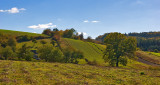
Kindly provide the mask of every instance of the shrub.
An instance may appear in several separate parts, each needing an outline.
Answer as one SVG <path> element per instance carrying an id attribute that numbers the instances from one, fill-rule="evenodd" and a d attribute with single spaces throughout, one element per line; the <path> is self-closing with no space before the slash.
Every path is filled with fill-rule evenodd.
<path id="1" fill-rule="evenodd" d="M 140 72 L 140 75 L 145 75 L 145 73 L 144 72 Z"/>
<path id="2" fill-rule="evenodd" d="M 32 38 L 27 35 L 24 35 L 20 36 L 16 37 L 16 38 L 18 42 L 22 42 L 32 40 L 30 39 Z"/>
<path id="3" fill-rule="evenodd" d="M 93 61 L 90 61 L 87 59 L 84 60 L 88 63 L 86 64 L 93 65 L 97 65 L 95 66 L 99 65 L 97 61 L 97 60 L 94 59 Z"/>
<path id="4" fill-rule="evenodd" d="M 26 60 L 32 60 L 30 59 L 34 56 L 33 55 L 30 50 L 30 47 L 27 47 L 25 43 L 18 51 L 18 59 L 21 60 L 25 59 Z"/>
<path id="5" fill-rule="evenodd" d="M 28 61 L 32 61 L 34 54 L 34 53 L 29 51 L 25 56 L 25 60 Z"/>
<path id="6" fill-rule="evenodd" d="M 12 59 L 16 56 L 13 55 L 15 55 L 14 52 L 13 52 L 11 47 L 8 46 L 4 48 L 1 48 L 1 52 L 0 53 L 2 57 L 3 60 L 3 56 L 6 61 L 8 58 Z"/>
<path id="7" fill-rule="evenodd" d="M 58 49 L 60 48 L 53 48 L 50 54 L 49 59 L 50 62 L 63 62 L 64 57 L 63 59 L 63 52 L 62 54 L 61 50 Z"/>
<path id="8" fill-rule="evenodd" d="M 73 50 L 69 49 L 68 49 L 64 51 L 64 59 L 65 63 L 71 63 L 78 64 L 78 59 L 80 59 L 84 58 L 84 56 L 82 52 L 80 51 Z"/>
<path id="9" fill-rule="evenodd" d="M 8 40 L 8 44 L 12 49 L 15 53 L 16 48 L 16 44 L 17 42 L 15 38 L 9 38 Z"/>
<path id="10" fill-rule="evenodd" d="M 154 52 L 158 53 L 159 51 L 156 49 L 154 49 Z"/>
<path id="11" fill-rule="evenodd" d="M 65 58 L 63 58 L 63 54 L 59 49 L 59 48 L 52 47 L 54 46 L 51 44 L 44 44 L 46 45 L 39 46 L 37 52 L 38 52 L 38 56 L 42 59 L 46 60 L 44 61 L 55 62 L 63 62 L 61 61 Z"/>

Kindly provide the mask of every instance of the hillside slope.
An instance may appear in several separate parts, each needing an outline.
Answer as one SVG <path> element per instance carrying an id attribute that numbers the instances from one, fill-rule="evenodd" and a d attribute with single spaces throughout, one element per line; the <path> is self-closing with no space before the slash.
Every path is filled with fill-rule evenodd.
<path id="1" fill-rule="evenodd" d="M 112 68 L 113 67 L 99 67 L 86 65 L 68 64 L 56 63 L 36 62 L 15 61 L 9 61 L 1 60 L 0 63 L 0 84 L 4 85 L 8 84 L 9 85 L 29 84 L 36 85 L 44 85 L 48 84 L 53 85 L 107 85 L 105 84 L 113 85 L 117 84 L 130 85 L 142 85 L 146 84 L 151 85 L 159 85 L 160 83 L 160 71 L 158 70 L 152 70 L 138 69 L 140 70 L 134 69 Z"/>
<path id="2" fill-rule="evenodd" d="M 41 36 L 48 37 L 48 36 L 41 34 L 34 33 L 26 32 L 18 31 L 8 30 L 0 29 L 0 33 L 6 34 L 12 36 L 18 36 L 22 35 L 35 36 Z"/>
<path id="3" fill-rule="evenodd" d="M 62 40 L 61 46 L 63 47 L 66 46 L 74 48 L 78 50 L 79 50 L 84 53 L 85 58 L 91 61 L 95 60 L 100 63 L 104 62 L 103 58 L 102 60 L 103 54 L 104 46 L 102 45 L 89 42 L 85 42 L 80 40 L 77 40 L 65 38 Z"/>

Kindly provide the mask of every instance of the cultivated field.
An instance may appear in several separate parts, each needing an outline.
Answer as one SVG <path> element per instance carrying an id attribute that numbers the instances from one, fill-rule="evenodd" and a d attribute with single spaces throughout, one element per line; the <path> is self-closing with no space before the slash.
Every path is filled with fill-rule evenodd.
<path id="1" fill-rule="evenodd" d="M 102 51 L 105 49 L 102 45 L 96 44 L 89 42 L 85 42 L 80 40 L 76 40 L 70 39 L 65 38 L 66 39 L 63 39 L 64 44 L 65 42 L 65 46 L 69 46 L 79 50 L 82 52 L 83 52 L 83 53 L 85 57 L 86 58 L 91 61 L 95 60 L 100 63 L 103 63 L 105 61 L 102 59 L 103 53 Z"/>

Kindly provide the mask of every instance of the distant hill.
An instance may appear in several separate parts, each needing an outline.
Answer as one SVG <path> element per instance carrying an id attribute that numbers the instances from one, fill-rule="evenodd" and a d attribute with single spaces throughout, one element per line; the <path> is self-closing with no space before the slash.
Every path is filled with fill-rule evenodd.
<path id="1" fill-rule="evenodd" d="M 0 35 L 1 33 L 6 34 L 12 36 L 19 36 L 23 35 L 34 36 L 41 36 L 48 37 L 46 35 L 42 34 L 33 33 L 27 32 L 18 31 L 8 30 L 0 29 Z"/>
<path id="2" fill-rule="evenodd" d="M 142 32 L 140 33 L 134 32 L 130 33 L 124 35 L 129 36 L 130 36 L 142 38 L 160 38 L 160 32 Z M 105 38 L 109 33 L 104 33 L 106 34 L 100 35 L 95 39 L 98 41 L 99 41 L 103 42 Z"/>

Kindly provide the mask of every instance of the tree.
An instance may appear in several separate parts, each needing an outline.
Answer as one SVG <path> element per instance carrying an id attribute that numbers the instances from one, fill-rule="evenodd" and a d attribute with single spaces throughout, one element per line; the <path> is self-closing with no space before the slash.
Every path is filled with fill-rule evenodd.
<path id="1" fill-rule="evenodd" d="M 118 68 L 119 64 L 119 63 L 123 65 L 126 65 L 127 63 L 127 57 L 129 58 L 134 56 L 136 50 L 137 44 L 136 39 L 132 37 L 127 37 L 124 35 L 120 33 L 118 33 L 114 32 L 116 33 L 111 33 L 108 35 L 106 37 L 104 41 L 106 45 L 106 50 L 104 54 L 103 59 L 106 61 L 104 62 L 109 61 L 109 64 L 113 66 L 115 66 L 115 64 Z"/>
<path id="2" fill-rule="evenodd" d="M 83 32 L 79 35 L 81 41 L 82 40 L 84 39 Z"/>
<path id="3" fill-rule="evenodd" d="M 86 40 L 86 41 L 91 42 L 93 41 L 91 37 L 92 36 L 88 36 Z"/>
<path id="4" fill-rule="evenodd" d="M 84 58 L 84 56 L 82 52 L 77 50 L 72 49 L 68 49 L 64 51 L 64 59 L 65 63 L 73 63 L 78 64 L 79 61 L 77 60 L 80 59 Z"/>
<path id="5" fill-rule="evenodd" d="M 63 56 L 64 58 L 63 54 L 59 48 L 53 48 L 50 54 L 49 59 L 50 62 L 63 62 L 63 58 L 64 60 Z"/>
<path id="6" fill-rule="evenodd" d="M 47 29 L 43 30 L 42 34 L 44 34 L 50 36 L 52 31 L 50 30 L 52 29 Z"/>
<path id="7" fill-rule="evenodd" d="M 8 44 L 12 49 L 15 53 L 16 48 L 16 44 L 17 42 L 15 38 L 9 38 L 8 40 Z"/>
<path id="8" fill-rule="evenodd" d="M 2 57 L 4 57 L 6 61 L 9 57 L 10 58 L 14 57 L 14 53 L 11 48 L 12 47 L 7 46 L 4 48 L 2 48 L 1 53 L 0 53 Z"/>
<path id="9" fill-rule="evenodd" d="M 72 28 L 73 29 L 66 29 L 63 33 L 63 37 L 68 38 L 72 38 L 75 32 L 76 31 Z"/>
<path id="10" fill-rule="evenodd" d="M 58 28 L 54 28 L 53 31 L 59 31 Z"/>
<path id="11" fill-rule="evenodd" d="M 38 48 L 37 53 L 38 51 L 38 55 L 42 60 L 43 58 L 46 62 L 50 61 L 48 62 L 61 62 L 63 58 L 63 53 L 57 48 L 53 47 L 53 45 L 51 44 L 46 44 L 44 45 L 43 45 L 39 47 Z"/>
<path id="12" fill-rule="evenodd" d="M 18 59 L 20 60 L 24 59 L 28 61 L 30 61 L 32 58 L 34 54 L 30 51 L 29 46 L 28 48 L 26 44 L 24 44 L 18 51 Z"/>
<path id="13" fill-rule="evenodd" d="M 37 40 L 36 39 L 32 39 L 33 44 L 34 42 L 33 48 L 37 42 Z"/>

